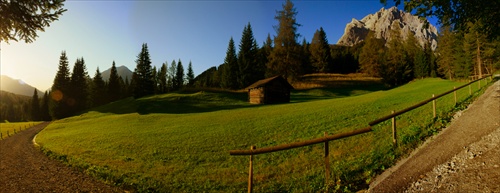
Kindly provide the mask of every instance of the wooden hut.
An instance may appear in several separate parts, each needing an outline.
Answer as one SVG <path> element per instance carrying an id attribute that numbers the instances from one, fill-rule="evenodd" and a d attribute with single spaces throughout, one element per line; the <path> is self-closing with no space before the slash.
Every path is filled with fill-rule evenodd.
<path id="1" fill-rule="evenodd" d="M 293 88 L 288 82 L 288 81 L 281 76 L 272 77 L 258 81 L 246 88 L 248 90 L 249 98 L 249 102 L 252 104 L 263 104 L 282 103 L 286 103 L 290 102 L 290 92 Z"/>

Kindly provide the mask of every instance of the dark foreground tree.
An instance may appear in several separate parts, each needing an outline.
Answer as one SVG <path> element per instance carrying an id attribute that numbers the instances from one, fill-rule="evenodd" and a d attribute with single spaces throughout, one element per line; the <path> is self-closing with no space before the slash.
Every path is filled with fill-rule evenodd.
<path id="1" fill-rule="evenodd" d="M 193 86 L 195 77 L 194 72 L 192 68 L 192 63 L 190 60 L 190 63 L 189 63 L 186 76 L 187 80 L 187 84 L 189 87 Z"/>
<path id="2" fill-rule="evenodd" d="M 91 97 L 91 102 L 93 107 L 100 106 L 106 103 L 107 99 L 106 95 L 107 95 L 106 85 L 99 70 L 99 68 L 98 67 L 92 81 L 93 82 L 92 86 Z"/>
<path id="3" fill-rule="evenodd" d="M 174 90 L 178 90 L 182 88 L 184 85 L 184 68 L 180 59 L 179 58 L 178 63 L 176 68 L 176 72 L 174 80 L 175 84 L 174 85 Z"/>
<path id="4" fill-rule="evenodd" d="M 320 29 L 316 31 L 313 37 L 310 47 L 310 55 L 311 65 L 315 67 L 317 72 L 325 73 L 326 72 L 337 72 L 338 74 L 339 70 L 338 69 L 334 69 L 332 65 L 332 59 L 330 51 L 330 47 L 325 33 L 322 27 Z"/>
<path id="5" fill-rule="evenodd" d="M 275 18 L 279 23 L 275 28 L 277 35 L 274 39 L 274 47 L 269 57 L 269 61 L 267 65 L 269 71 L 268 75 L 282 75 L 288 78 L 296 79 L 301 73 L 301 54 L 302 50 L 300 46 L 297 42 L 297 39 L 300 35 L 296 32 L 298 27 L 301 25 L 296 22 L 295 16 L 297 15 L 297 11 L 295 10 L 294 5 L 290 0 L 287 0 L 283 6 L 283 10 L 277 12 Z"/>
<path id="6" fill-rule="evenodd" d="M 134 71 L 136 77 L 134 85 L 134 98 L 141 98 L 141 97 L 154 94 L 154 84 L 152 74 L 152 69 L 150 57 L 147 45 L 145 42 L 142 46 L 142 47 L 141 51 L 137 57 L 136 63 L 137 65 Z"/>
<path id="7" fill-rule="evenodd" d="M 236 89 L 237 87 L 237 75 L 238 69 L 237 58 L 233 39 L 231 36 L 226 53 L 226 58 L 225 56 L 224 63 L 221 65 L 220 70 L 222 71 L 220 79 L 221 79 L 221 87 L 223 88 L 232 89 Z"/>
<path id="8" fill-rule="evenodd" d="M 237 81 L 238 79 L 238 88 L 244 88 L 249 85 L 258 80 L 263 78 L 263 76 L 257 68 L 259 68 L 258 53 L 258 47 L 255 39 L 254 38 L 252 29 L 250 23 L 245 27 L 242 33 L 242 36 L 239 47 L 239 52 L 237 58 L 239 70 L 238 76 Z"/>
<path id="9" fill-rule="evenodd" d="M 69 106 L 69 102 L 70 86 L 70 76 L 68 60 L 65 51 L 63 51 L 60 57 L 58 70 L 51 89 L 51 93 L 50 100 L 51 98 L 50 112 L 53 119 L 59 119 L 64 118 L 69 116 L 70 112 Z"/>
<path id="10" fill-rule="evenodd" d="M 88 87 L 87 80 L 88 75 L 86 69 L 85 63 L 83 58 L 79 58 L 75 63 L 72 74 L 70 84 L 71 85 L 70 90 L 71 92 L 69 96 L 71 97 L 68 103 L 72 110 L 71 115 L 79 112 L 87 108 Z"/>
<path id="11" fill-rule="evenodd" d="M 108 94 L 107 94 L 110 103 L 117 100 L 121 98 L 121 88 L 120 81 L 121 79 L 118 74 L 116 67 L 115 61 L 113 61 L 108 82 L 108 90 L 107 88 Z"/>
<path id="12" fill-rule="evenodd" d="M 64 5 L 64 0 L 0 0 L 0 41 L 8 42 L 10 40 L 18 41 L 18 40 L 23 40 L 27 43 L 31 43 L 38 37 L 37 32 L 39 30 L 43 32 L 45 27 L 49 27 L 51 22 L 55 21 L 67 10 L 62 8 Z"/>

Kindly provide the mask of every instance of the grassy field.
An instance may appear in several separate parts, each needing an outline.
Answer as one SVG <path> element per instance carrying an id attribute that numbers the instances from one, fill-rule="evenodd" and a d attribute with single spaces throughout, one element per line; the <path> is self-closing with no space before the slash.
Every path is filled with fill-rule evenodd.
<path id="1" fill-rule="evenodd" d="M 228 150 L 247 149 L 252 145 L 266 147 L 320 137 L 326 132 L 339 133 L 366 127 L 368 122 L 388 114 L 393 110 L 399 110 L 465 83 L 436 79 L 424 79 L 390 90 L 374 91 L 381 88 L 372 86 L 338 89 L 317 89 L 294 91 L 291 103 L 275 105 L 248 105 L 246 93 L 199 92 L 193 93 L 174 93 L 143 98 L 138 100 L 127 99 L 94 109 L 84 114 L 54 122 L 38 135 L 37 140 L 47 154 L 109 182 L 142 192 L 245 192 L 248 172 L 248 156 L 230 156 Z M 452 94 L 437 101 L 439 119 L 432 121 L 432 106 L 429 104 L 397 118 L 400 146 L 396 149 L 392 148 L 390 121 L 374 127 L 374 132 L 336 141 L 330 142 L 332 177 L 329 183 L 331 190 L 352 191 L 365 188 L 375 175 L 394 163 L 397 158 L 407 153 L 424 138 L 437 132 L 450 118 L 449 111 L 455 109 Z M 259 192 L 317 192 L 325 189 L 322 144 L 296 149 L 254 156 L 254 191 Z M 461 102 L 468 98 L 469 89 L 465 88 L 458 92 L 458 97 Z M 476 84 L 472 91 L 479 90 Z"/>
<path id="2" fill-rule="evenodd" d="M 8 137 L 8 135 L 12 136 L 13 135 L 21 130 L 25 130 L 25 129 L 40 123 L 41 122 L 16 122 L 12 123 L 0 123 L 0 132 L 3 140 L 4 139 Z"/>

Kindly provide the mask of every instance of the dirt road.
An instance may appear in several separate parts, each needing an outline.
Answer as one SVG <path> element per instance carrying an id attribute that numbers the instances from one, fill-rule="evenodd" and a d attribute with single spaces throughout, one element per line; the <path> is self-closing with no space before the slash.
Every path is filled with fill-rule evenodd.
<path id="1" fill-rule="evenodd" d="M 80 172 L 66 166 L 59 161 L 51 160 L 41 152 L 38 148 L 34 147 L 32 140 L 36 134 L 50 123 L 46 122 L 35 126 L 3 140 L 0 140 L 0 192 L 4 193 L 29 192 L 124 192 L 117 188 L 107 185 L 92 178 Z"/>
<path id="2" fill-rule="evenodd" d="M 500 127 L 500 80 L 493 85 L 489 87 L 483 95 L 476 101 L 445 129 L 441 133 L 429 140 L 406 159 L 402 160 L 379 176 L 370 186 L 369 192 L 470 192 L 500 192 L 500 167 L 500 153 L 499 149 Z"/>

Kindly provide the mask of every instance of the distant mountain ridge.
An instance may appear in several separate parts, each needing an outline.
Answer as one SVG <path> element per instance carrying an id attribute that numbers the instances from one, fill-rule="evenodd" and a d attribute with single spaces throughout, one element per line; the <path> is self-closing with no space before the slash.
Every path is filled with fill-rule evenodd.
<path id="1" fill-rule="evenodd" d="M 438 35 L 436 27 L 429 23 L 426 18 L 421 18 L 397 9 L 396 6 L 388 9 L 381 8 L 377 13 L 366 15 L 363 19 L 359 20 L 353 18 L 351 22 L 347 24 L 343 36 L 338 40 L 337 44 L 341 45 L 352 46 L 363 41 L 366 37 L 369 31 L 375 32 L 375 37 L 388 40 L 390 35 L 389 31 L 393 23 L 397 23 L 401 28 L 401 35 L 405 40 L 409 31 L 413 32 L 417 40 L 422 47 L 426 42 L 430 44 L 433 51 L 437 46 L 437 37 Z"/>
<path id="2" fill-rule="evenodd" d="M 1 75 L 0 84 L 0 90 L 20 95 L 29 96 L 33 96 L 35 87 L 32 86 L 19 79 L 14 79 L 5 75 Z M 44 93 L 38 89 L 37 88 L 38 93 L 37 93 L 39 97 L 43 97 Z"/>
<path id="3" fill-rule="evenodd" d="M 125 66 L 118 66 L 120 67 L 116 67 L 118 76 L 121 76 L 124 81 L 125 81 L 127 78 L 130 83 L 133 73 L 133 72 Z M 103 79 L 105 82 L 109 81 L 110 74 L 111 72 L 111 68 L 110 68 L 106 70 L 101 72 L 101 75 Z"/>

